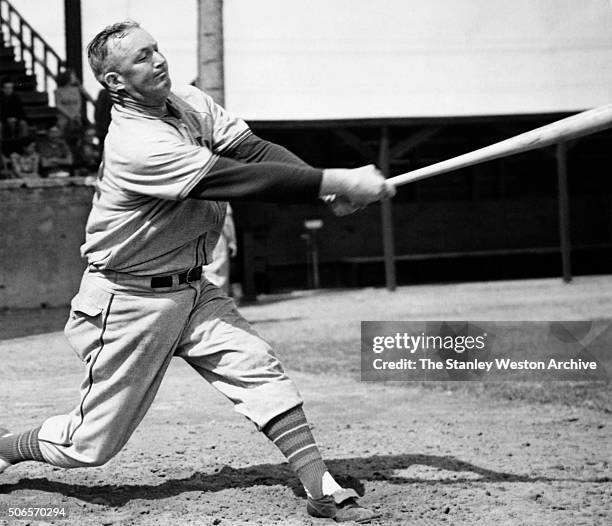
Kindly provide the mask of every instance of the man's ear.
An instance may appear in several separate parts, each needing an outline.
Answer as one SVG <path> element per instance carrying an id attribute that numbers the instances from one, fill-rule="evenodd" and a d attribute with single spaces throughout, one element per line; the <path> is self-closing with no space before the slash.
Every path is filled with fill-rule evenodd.
<path id="1" fill-rule="evenodd" d="M 111 90 L 115 92 L 125 88 L 122 78 L 120 74 L 116 72 L 109 72 L 104 75 L 104 80 L 106 84 Z"/>

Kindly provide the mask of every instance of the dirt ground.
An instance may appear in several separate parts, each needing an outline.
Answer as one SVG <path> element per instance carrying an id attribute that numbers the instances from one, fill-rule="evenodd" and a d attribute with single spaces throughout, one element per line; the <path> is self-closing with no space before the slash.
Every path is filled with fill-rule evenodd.
<path id="1" fill-rule="evenodd" d="M 378 525 L 612 525 L 612 398 L 609 384 L 576 385 L 562 382 L 505 386 L 470 384 L 363 383 L 359 381 L 359 320 L 555 320 L 612 319 L 612 277 L 580 277 L 568 286 L 557 280 L 542 280 L 404 287 L 393 293 L 378 289 L 294 293 L 261 298 L 259 303 L 242 307 L 243 313 L 275 347 L 302 391 L 315 434 L 334 475 L 363 494 L 362 502 L 382 513 Z M 0 474 L 0 506 L 67 506 L 70 519 L 55 524 L 96 525 L 323 525 L 331 522 L 307 517 L 303 494 L 282 457 L 250 423 L 232 411 L 231 406 L 178 359 L 172 364 L 154 405 L 124 450 L 105 467 L 67 471 L 33 463 L 23 463 Z M 60 334 L 66 310 L 0 312 L 0 424 L 17 432 L 38 425 L 43 418 L 67 410 L 74 404 L 83 368 Z"/>

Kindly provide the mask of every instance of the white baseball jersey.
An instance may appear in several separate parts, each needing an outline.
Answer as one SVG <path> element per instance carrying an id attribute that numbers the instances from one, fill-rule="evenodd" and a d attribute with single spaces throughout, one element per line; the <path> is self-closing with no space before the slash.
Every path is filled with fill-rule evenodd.
<path id="1" fill-rule="evenodd" d="M 220 153 L 234 146 L 251 133 L 245 121 L 232 117 L 208 96 L 195 87 L 188 86 L 169 97 L 170 113 L 144 113 L 113 105 L 111 124 L 105 141 L 104 156 L 93 204 L 86 228 L 86 240 L 80 250 L 91 268 L 129 273 L 141 276 L 170 274 L 209 263 L 223 223 L 226 203 L 185 198 L 206 174 Z"/>

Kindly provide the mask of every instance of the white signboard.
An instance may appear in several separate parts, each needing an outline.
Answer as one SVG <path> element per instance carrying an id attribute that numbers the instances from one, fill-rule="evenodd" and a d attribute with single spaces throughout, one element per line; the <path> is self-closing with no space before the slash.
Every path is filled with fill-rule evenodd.
<path id="1" fill-rule="evenodd" d="M 612 0 L 225 0 L 226 103 L 231 112 L 251 120 L 293 120 L 433 116 L 456 116 L 552 112 L 580 110 L 612 102 Z M 138 20 L 158 39 L 162 51 L 167 55 L 175 84 L 192 82 L 197 76 L 197 0 L 174 0 L 171 10 L 163 0 L 106 0 L 102 2 L 82 1 L 84 44 L 106 24 L 128 17 Z M 63 2 L 59 0 L 13 0 L 14 4 L 43 36 L 63 55 Z M 85 85 L 95 96 L 99 87 L 86 67 Z"/>
<path id="2" fill-rule="evenodd" d="M 310 0 L 306 2 L 281 0 L 232 0 L 225 3 L 226 101 L 232 111 L 251 120 L 273 120 L 475 115 L 569 111 L 585 109 L 612 101 L 612 17 L 610 0 L 379 0 Z"/>

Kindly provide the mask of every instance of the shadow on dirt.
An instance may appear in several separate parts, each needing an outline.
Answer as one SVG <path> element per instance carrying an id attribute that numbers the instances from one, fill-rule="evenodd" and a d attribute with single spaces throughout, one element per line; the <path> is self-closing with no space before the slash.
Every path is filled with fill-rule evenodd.
<path id="1" fill-rule="evenodd" d="M 25 479 L 13 484 L 0 484 L 0 495 L 22 490 L 32 490 L 63 495 L 85 501 L 119 507 L 137 499 L 156 500 L 177 496 L 183 493 L 195 491 L 214 492 L 232 488 L 283 485 L 289 487 L 298 497 L 305 497 L 304 491 L 287 464 L 263 464 L 245 468 L 231 468 L 226 466 L 215 473 L 195 473 L 187 478 L 167 480 L 160 484 L 124 485 L 109 484 L 96 486 L 50 481 L 46 478 Z M 493 471 L 447 456 L 419 455 L 377 455 L 372 457 L 339 459 L 326 461 L 330 469 L 342 486 L 354 488 L 361 496 L 365 492 L 361 480 L 383 480 L 393 484 L 456 484 L 470 482 L 489 482 L 524 483 L 557 481 L 596 482 L 610 482 L 610 478 L 592 479 L 553 478 L 542 476 L 536 477 Z M 400 472 L 418 465 L 440 470 L 435 478 L 425 478 L 417 476 L 403 476 Z"/>

